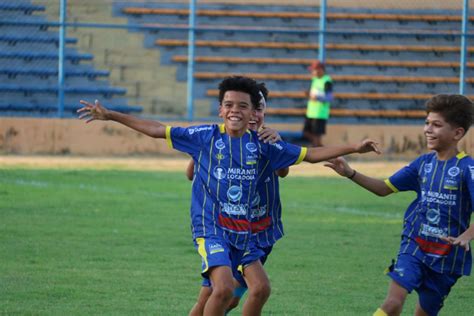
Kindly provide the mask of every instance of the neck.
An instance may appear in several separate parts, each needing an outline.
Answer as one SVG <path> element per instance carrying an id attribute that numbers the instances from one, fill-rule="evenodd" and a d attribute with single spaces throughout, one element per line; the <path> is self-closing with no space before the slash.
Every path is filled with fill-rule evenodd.
<path id="1" fill-rule="evenodd" d="M 437 158 L 439 160 L 448 160 L 456 156 L 459 152 L 459 151 L 455 146 L 454 148 L 450 148 L 446 150 L 436 152 Z"/>

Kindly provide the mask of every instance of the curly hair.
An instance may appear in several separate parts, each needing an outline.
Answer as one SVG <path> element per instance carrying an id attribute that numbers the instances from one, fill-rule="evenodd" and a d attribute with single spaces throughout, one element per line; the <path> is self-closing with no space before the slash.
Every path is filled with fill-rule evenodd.
<path id="1" fill-rule="evenodd" d="M 259 93 L 259 86 L 256 81 L 250 78 L 242 76 L 231 76 L 233 77 L 228 77 L 223 80 L 219 85 L 219 103 L 221 104 L 224 98 L 225 93 L 228 91 L 236 91 L 245 93 L 250 94 L 251 102 L 254 109 L 259 103 L 261 97 Z"/>

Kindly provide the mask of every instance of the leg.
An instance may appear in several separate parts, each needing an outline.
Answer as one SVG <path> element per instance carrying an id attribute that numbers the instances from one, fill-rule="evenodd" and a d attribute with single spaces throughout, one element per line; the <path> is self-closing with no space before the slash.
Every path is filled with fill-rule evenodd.
<path id="1" fill-rule="evenodd" d="M 419 302 L 418 301 L 415 311 L 415 316 L 428 316 L 430 315 L 426 313 L 421 306 Z"/>
<path id="2" fill-rule="evenodd" d="M 204 312 L 204 308 L 206 303 L 212 292 L 212 287 L 202 286 L 200 290 L 200 292 L 197 301 L 191 310 L 189 314 L 189 316 L 202 316 Z"/>
<path id="3" fill-rule="evenodd" d="M 209 276 L 213 287 L 212 292 L 207 301 L 205 305 L 203 315 L 224 315 L 227 308 L 232 298 L 234 288 L 232 272 L 230 266 L 217 266 L 212 268 L 209 272 Z"/>
<path id="4" fill-rule="evenodd" d="M 402 287 L 396 282 L 392 280 L 390 284 L 388 293 L 386 298 L 381 307 L 381 308 L 386 314 L 391 316 L 394 315 L 399 315 L 401 314 L 406 297 L 408 295 L 408 291 Z"/>
<path id="5" fill-rule="evenodd" d="M 241 298 L 247 289 L 248 288 L 244 287 L 234 278 L 234 290 L 232 299 L 227 309 L 227 313 L 228 312 L 237 307 L 239 303 Z"/>
<path id="6" fill-rule="evenodd" d="M 244 268 L 244 278 L 248 286 L 249 293 L 247 298 L 244 304 L 242 314 L 246 316 L 260 315 L 264 305 L 268 299 L 270 295 L 271 290 L 270 286 L 270 282 L 266 273 L 259 259 Z"/>

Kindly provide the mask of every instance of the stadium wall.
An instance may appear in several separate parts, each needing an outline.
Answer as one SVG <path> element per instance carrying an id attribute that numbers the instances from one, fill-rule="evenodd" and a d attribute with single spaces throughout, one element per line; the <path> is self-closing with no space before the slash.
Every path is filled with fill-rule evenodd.
<path id="1" fill-rule="evenodd" d="M 0 155 L 67 155 L 90 156 L 128 156 L 132 155 L 153 156 L 157 155 L 168 156 L 177 156 L 181 154 L 169 148 L 165 141 L 156 140 L 129 129 L 113 122 L 92 122 L 87 125 L 82 121 L 75 119 L 7 118 L 0 118 Z M 415 125 L 402 126 L 398 125 L 328 125 L 328 134 L 324 140 L 326 144 L 336 144 L 355 143 L 364 138 L 369 137 L 379 142 L 384 152 L 383 156 L 368 155 L 363 158 L 401 160 L 412 159 L 427 149 L 421 126 Z M 461 149 L 470 154 L 474 154 L 474 132 L 472 128 L 461 143 Z M 277 124 L 272 127 L 282 131 L 299 131 L 303 125 L 291 124 Z M 171 125 L 183 125 L 183 123 L 167 122 Z M 193 125 L 200 124 L 193 121 Z"/>

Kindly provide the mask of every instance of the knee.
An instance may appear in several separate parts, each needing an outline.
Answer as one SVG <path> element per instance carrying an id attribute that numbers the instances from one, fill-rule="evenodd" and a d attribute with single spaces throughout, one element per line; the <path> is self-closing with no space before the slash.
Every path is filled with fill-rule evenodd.
<path id="1" fill-rule="evenodd" d="M 231 284 L 226 284 L 216 287 L 214 287 L 213 290 L 212 295 L 217 299 L 222 302 L 230 302 L 233 296 L 233 285 Z"/>
<path id="2" fill-rule="evenodd" d="M 266 301 L 269 297 L 271 293 L 271 287 L 269 283 L 267 282 L 260 282 L 262 283 L 255 284 L 252 289 L 249 289 L 249 295 L 250 295 L 257 299 L 262 301 Z"/>
<path id="3" fill-rule="evenodd" d="M 389 315 L 398 315 L 402 312 L 404 301 L 403 299 L 396 297 L 387 297 L 382 306 L 382 309 Z"/>

